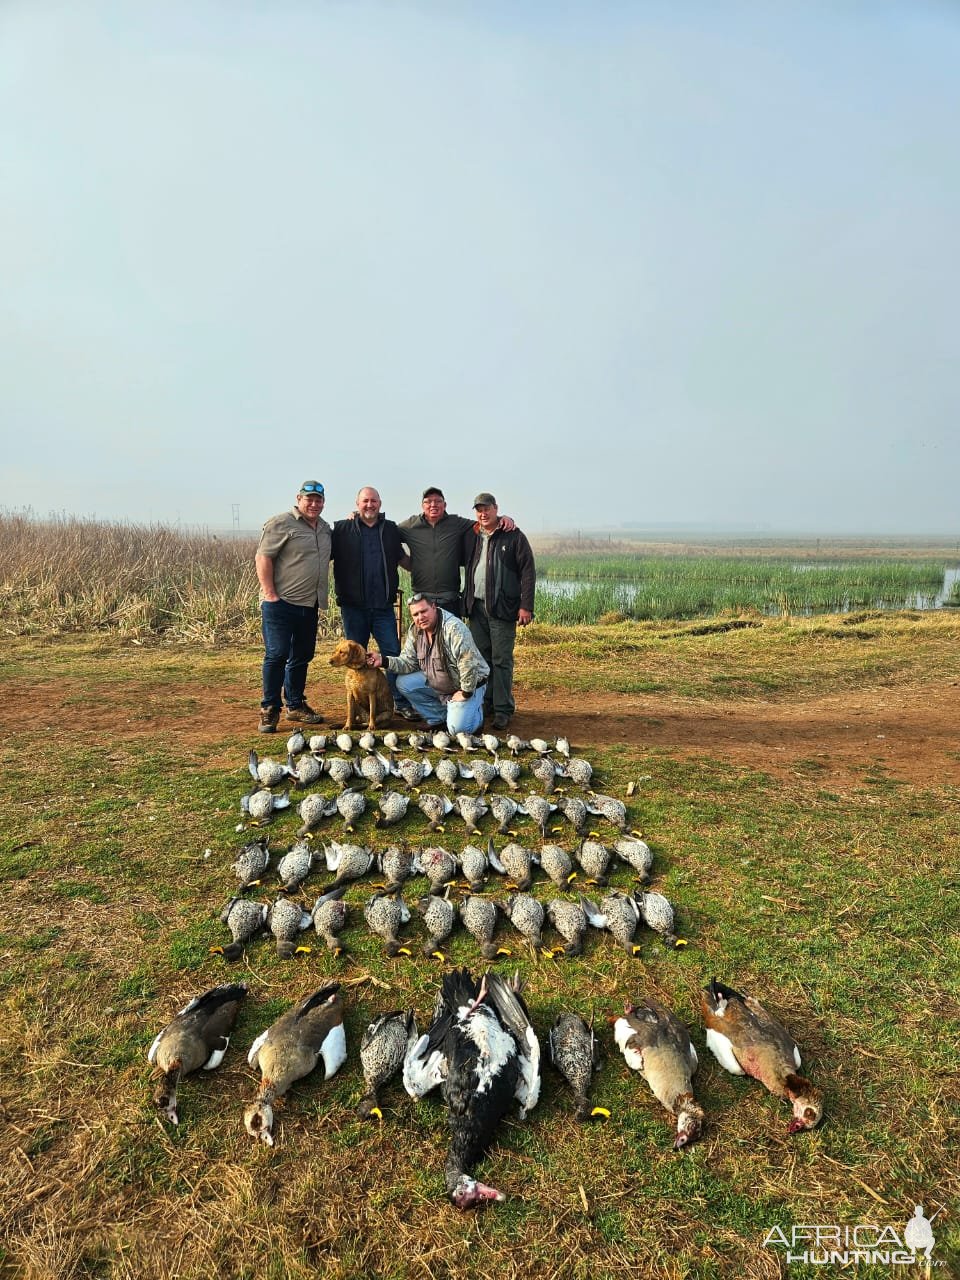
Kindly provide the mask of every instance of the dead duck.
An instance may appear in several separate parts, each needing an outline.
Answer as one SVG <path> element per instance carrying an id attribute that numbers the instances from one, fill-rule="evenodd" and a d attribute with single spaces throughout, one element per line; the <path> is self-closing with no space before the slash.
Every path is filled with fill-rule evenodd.
<path id="1" fill-rule="evenodd" d="M 659 935 L 664 944 L 673 949 L 687 946 L 686 940 L 680 938 L 674 933 L 675 915 L 673 906 L 663 894 L 655 891 L 639 892 L 635 895 L 643 921 L 646 925 Z"/>
<path id="2" fill-rule="evenodd" d="M 308 743 L 309 749 L 311 753 L 317 756 L 323 755 L 327 748 L 327 735 L 323 734 L 315 734 L 310 736 Z"/>
<path id="3" fill-rule="evenodd" d="M 528 745 L 531 750 L 541 757 L 546 757 L 551 750 L 551 744 L 544 739 L 537 737 L 530 739 Z"/>
<path id="4" fill-rule="evenodd" d="M 199 1069 L 212 1070 L 220 1065 L 230 1041 L 230 1034 L 236 1019 L 240 1004 L 248 989 L 243 982 L 215 987 L 196 997 L 180 1010 L 155 1038 L 148 1053 L 148 1060 L 161 1074 L 162 1078 L 155 1092 L 154 1101 L 160 1115 L 174 1125 L 179 1123 L 177 1091 L 181 1078 Z"/>
<path id="5" fill-rule="evenodd" d="M 357 769 L 356 762 L 351 759 L 345 759 L 341 757 L 330 757 L 325 762 L 324 768 L 327 773 L 341 789 L 346 788 L 357 776 Z"/>
<path id="6" fill-rule="evenodd" d="M 586 832 L 589 822 L 589 812 L 583 800 L 578 797 L 567 796 L 559 799 L 557 805 L 558 809 L 572 826 L 577 834 L 581 835 Z"/>
<path id="7" fill-rule="evenodd" d="M 383 734 L 383 745 L 391 755 L 401 750 L 401 744 L 399 736 L 395 731 L 388 731 Z"/>
<path id="8" fill-rule="evenodd" d="M 316 856 L 311 846 L 303 840 L 299 840 L 280 860 L 277 865 L 277 873 L 281 883 L 280 893 L 293 894 L 298 892 L 310 873 Z"/>
<path id="9" fill-rule="evenodd" d="M 358 739 L 358 746 L 363 752 L 372 753 L 376 751 L 377 740 L 375 734 L 369 731 L 362 732 Z"/>
<path id="10" fill-rule="evenodd" d="M 349 907 L 341 900 L 346 888 L 341 886 L 316 898 L 312 912 L 313 925 L 317 936 L 322 939 L 327 948 L 337 958 L 345 951 L 340 936 L 347 923 Z"/>
<path id="11" fill-rule="evenodd" d="M 466 845 L 462 850 L 459 856 L 460 867 L 468 889 L 474 893 L 481 892 L 488 870 L 488 858 L 486 853 L 475 845 Z"/>
<path id="12" fill-rule="evenodd" d="M 292 774 L 295 787 L 302 789 L 319 780 L 323 772 L 323 763 L 312 755 L 304 755 L 297 764 Z"/>
<path id="13" fill-rule="evenodd" d="M 261 883 L 263 873 L 269 864 L 269 842 L 267 837 L 262 837 L 258 840 L 247 844 L 241 849 L 232 865 L 232 870 L 239 883 L 239 890 L 242 892 Z"/>
<path id="14" fill-rule="evenodd" d="M 451 790 L 455 790 L 460 780 L 459 766 L 456 761 L 444 755 L 437 763 L 434 772 L 437 781 Z"/>
<path id="15" fill-rule="evenodd" d="M 577 876 L 572 859 L 562 847 L 555 844 L 548 843 L 543 845 L 538 855 L 540 866 L 554 884 L 559 888 L 566 888 Z"/>
<path id="16" fill-rule="evenodd" d="M 337 874 L 328 889 L 332 890 L 360 878 L 368 872 L 374 861 L 374 853 L 369 847 L 332 841 L 323 845 L 327 870 Z"/>
<path id="17" fill-rule="evenodd" d="M 449 899 L 449 885 L 444 896 L 429 893 L 422 896 L 417 903 L 417 911 L 422 917 L 429 936 L 423 948 L 423 954 L 428 958 L 435 958 L 443 962 L 446 958 L 442 948 L 453 929 L 456 922 L 456 909 Z"/>
<path id="18" fill-rule="evenodd" d="M 775 1096 L 787 1099 L 792 1104 L 793 1116 L 788 1129 L 791 1134 L 815 1128 L 823 1116 L 823 1093 L 805 1077 L 798 1074 L 801 1063 L 800 1051 L 786 1028 L 757 1000 L 719 982 L 714 978 L 701 995 L 701 1007 L 706 1028 L 706 1043 L 722 1067 L 733 1074 L 745 1074 L 759 1081 Z"/>
<path id="19" fill-rule="evenodd" d="M 617 891 L 611 891 L 601 899 L 599 906 L 588 898 L 581 896 L 580 902 L 590 925 L 598 929 L 608 931 L 617 943 L 631 956 L 637 956 L 642 949 L 632 941 L 641 917 L 639 906 L 635 898 Z"/>
<path id="20" fill-rule="evenodd" d="M 345 755 L 351 754 L 354 747 L 354 740 L 349 732 L 343 731 L 336 734 L 334 740 L 338 749 Z"/>
<path id="21" fill-rule="evenodd" d="M 246 945 L 261 934 L 265 926 L 269 905 L 265 902 L 253 901 L 239 897 L 233 897 L 220 912 L 220 920 L 230 931 L 232 942 L 227 945 L 218 945 L 210 948 L 210 953 L 223 955 L 225 959 L 233 961 L 241 958 Z"/>
<path id="22" fill-rule="evenodd" d="M 300 934 L 312 925 L 312 915 L 288 897 L 280 895 L 269 908 L 266 919 L 266 925 L 276 940 L 278 957 L 286 959 L 300 953 L 309 954 L 311 947 L 299 944 Z"/>
<path id="23" fill-rule="evenodd" d="M 523 751 L 530 749 L 530 743 L 522 739 L 517 734 L 510 734 L 506 740 L 506 745 L 514 757 L 515 757 Z"/>
<path id="24" fill-rule="evenodd" d="M 588 878 L 588 883 L 605 886 L 607 882 L 607 871 L 613 856 L 612 851 L 600 842 L 593 840 L 583 839 L 574 851 L 574 856 Z"/>
<path id="25" fill-rule="evenodd" d="M 244 1125 L 249 1136 L 273 1146 L 274 1104 L 297 1081 L 311 1073 L 322 1059 L 325 1079 L 329 1081 L 346 1059 L 346 1039 L 338 983 L 321 988 L 287 1011 L 254 1041 L 248 1055 L 248 1063 L 262 1074 L 256 1101 L 245 1110 Z"/>
<path id="26" fill-rule="evenodd" d="M 298 811 L 302 824 L 296 833 L 297 837 L 301 838 L 316 830 L 322 822 L 337 813 L 336 801 L 332 798 L 328 799 L 321 795 L 315 793 L 305 797 L 298 807 Z"/>
<path id="27" fill-rule="evenodd" d="M 548 920 L 564 940 L 564 946 L 557 948 L 551 948 L 552 956 L 562 955 L 572 957 L 580 955 L 582 951 L 583 939 L 589 926 L 585 911 L 581 905 L 564 899 L 553 899 L 547 903 L 545 909 Z"/>
<path id="28" fill-rule="evenodd" d="M 479 746 L 479 741 L 474 735 L 464 732 L 458 732 L 455 736 L 458 744 L 463 751 L 467 753 L 472 753 L 478 750 Z"/>
<path id="29" fill-rule="evenodd" d="M 511 797 L 495 794 L 489 796 L 488 801 L 490 811 L 498 824 L 497 833 L 503 835 L 516 833 L 511 830 L 511 825 L 518 812 L 519 806 Z"/>
<path id="30" fill-rule="evenodd" d="M 395 762 L 395 766 L 392 770 L 395 776 L 402 778 L 407 787 L 412 790 L 418 788 L 423 781 L 432 774 L 433 770 L 430 760 L 426 757 L 420 758 L 401 758 Z"/>
<path id="31" fill-rule="evenodd" d="M 626 1003 L 623 1016 L 609 1019 L 614 1029 L 614 1038 L 629 1067 L 640 1072 L 660 1104 L 677 1119 L 674 1149 L 681 1149 L 700 1137 L 704 1121 L 703 1109 L 694 1097 L 692 1078 L 698 1067 L 698 1058 L 687 1029 L 668 1008 L 651 999 L 638 1004 Z"/>
<path id="32" fill-rule="evenodd" d="M 411 749 L 417 751 L 428 751 L 431 744 L 431 740 L 430 735 L 417 731 L 413 731 L 407 734 L 407 742 Z"/>
<path id="33" fill-rule="evenodd" d="M 534 821 L 540 830 L 542 839 L 546 840 L 547 828 L 551 815 L 558 807 L 542 796 L 530 793 L 519 807 L 519 812 L 524 813 Z"/>
<path id="34" fill-rule="evenodd" d="M 261 787 L 270 788 L 280 784 L 289 776 L 290 772 L 288 765 L 267 757 L 260 759 L 256 750 L 250 750 L 248 760 L 248 771 L 255 782 Z"/>
<path id="35" fill-rule="evenodd" d="M 445 1182 L 448 1198 L 461 1211 L 486 1202 L 506 1199 L 501 1191 L 475 1180 L 471 1172 L 496 1138 L 498 1125 L 516 1100 L 523 1120 L 538 1102 L 540 1087 L 540 1047 L 520 992 L 518 977 L 509 983 L 496 973 L 487 973 L 478 983 L 465 968 L 444 974 L 438 1011 L 428 1033 L 417 1041 L 404 1063 L 404 1079 L 415 1079 L 421 1063 L 432 1065 L 424 1083 L 433 1078 L 441 1084 L 447 1105 L 451 1139 L 445 1167 Z"/>
<path id="36" fill-rule="evenodd" d="M 498 776 L 496 768 L 494 764 L 482 758 L 478 758 L 461 767 L 460 772 L 461 777 L 475 781 L 477 785 L 478 795 L 485 795 L 489 786 Z"/>
<path id="37" fill-rule="evenodd" d="M 563 775 L 577 786 L 585 790 L 589 789 L 593 774 L 593 768 L 589 761 L 582 757 L 570 757 L 564 761 L 563 770 Z"/>
<path id="38" fill-rule="evenodd" d="M 428 877 L 431 894 L 442 894 L 446 885 L 456 878 L 458 870 L 458 862 L 455 856 L 439 846 L 426 846 L 414 855 L 414 872 Z"/>
<path id="39" fill-rule="evenodd" d="M 488 733 L 484 733 L 481 737 L 481 743 L 486 750 L 495 760 L 500 746 L 499 740 L 495 735 Z"/>
<path id="40" fill-rule="evenodd" d="M 641 839 L 634 837 L 622 837 L 615 842 L 613 850 L 617 858 L 632 867 L 637 874 L 636 878 L 641 883 L 646 883 L 649 879 L 650 873 L 653 863 L 653 854 L 649 846 Z"/>
<path id="41" fill-rule="evenodd" d="M 511 759 L 496 759 L 495 762 L 498 775 L 506 784 L 511 791 L 519 791 L 522 768 L 518 761 Z"/>
<path id="42" fill-rule="evenodd" d="M 420 793 L 417 802 L 418 807 L 428 819 L 431 830 L 443 833 L 443 819 L 453 811 L 453 804 L 447 797 L 432 793 Z"/>
<path id="43" fill-rule="evenodd" d="M 248 817 L 251 823 L 255 825 L 265 825 L 271 821 L 275 813 L 289 807 L 290 803 L 288 792 L 276 794 L 267 789 L 263 789 L 241 797 L 241 809 Z"/>
<path id="44" fill-rule="evenodd" d="M 451 736 L 445 730 L 440 729 L 433 734 L 430 740 L 434 749 L 440 752 L 452 752 L 455 750 Z"/>
<path id="45" fill-rule="evenodd" d="M 588 811 L 603 818 L 618 830 L 625 830 L 627 821 L 627 813 L 625 805 L 619 800 L 611 796 L 589 791 L 589 798 Z"/>
<path id="46" fill-rule="evenodd" d="M 489 812 L 488 806 L 482 798 L 465 795 L 458 795 L 455 800 L 454 805 L 467 827 L 468 833 L 476 835 L 481 834 L 478 821 Z"/>
<path id="47" fill-rule="evenodd" d="M 533 761 L 531 768 L 531 773 L 541 785 L 542 793 L 547 796 L 554 791 L 556 780 L 557 772 L 552 760 L 547 756 L 542 756 Z"/>
<path id="48" fill-rule="evenodd" d="M 565 736 L 561 736 L 556 739 L 554 747 L 555 752 L 565 759 L 569 761 L 571 748 L 569 740 Z"/>
<path id="49" fill-rule="evenodd" d="M 336 798 L 336 807 L 343 820 L 345 832 L 352 833 L 355 829 L 356 824 L 364 814 L 366 806 L 366 801 L 362 792 L 350 789 L 340 792 Z"/>
<path id="50" fill-rule="evenodd" d="M 509 948 L 498 946 L 494 939 L 497 925 L 499 908 L 494 900 L 476 895 L 470 895 L 461 901 L 459 911 L 464 926 L 479 944 L 482 957 L 488 960 L 493 960 L 502 955 L 508 956 L 513 953 Z"/>
<path id="51" fill-rule="evenodd" d="M 307 742 L 303 733 L 296 729 L 288 738 L 286 744 L 286 749 L 289 755 L 299 755 L 307 749 Z"/>
<path id="52" fill-rule="evenodd" d="M 529 893 L 516 893 L 497 904 L 524 939 L 533 953 L 542 952 L 550 953 L 544 946 L 542 939 L 542 932 L 545 916 L 544 906 Z"/>
<path id="53" fill-rule="evenodd" d="M 381 789 L 385 780 L 391 771 L 390 764 L 387 758 L 376 752 L 364 756 L 360 761 L 359 766 L 360 775 L 368 782 L 373 789 Z"/>
<path id="54" fill-rule="evenodd" d="M 384 940 L 386 956 L 393 958 L 399 955 L 410 956 L 411 950 L 399 940 L 398 933 L 400 928 L 410 920 L 410 911 L 400 895 L 377 892 L 368 899 L 364 908 L 364 917 L 370 929 Z"/>
<path id="55" fill-rule="evenodd" d="M 609 1109 L 591 1106 L 589 1092 L 593 1075 L 600 1065 L 600 1050 L 592 1028 L 576 1012 L 565 1012 L 558 1015 L 549 1033 L 549 1045 L 551 1061 L 572 1090 L 576 1103 L 575 1118 L 582 1123 L 596 1117 L 610 1118 Z"/>
<path id="56" fill-rule="evenodd" d="M 414 1011 L 392 1011 L 378 1016 L 367 1027 L 361 1040 L 360 1057 L 366 1091 L 358 1105 L 358 1113 L 363 1119 L 374 1118 L 382 1121 L 383 1117 L 380 1105 L 380 1092 L 401 1068 L 408 1049 L 418 1040 L 419 1034 Z"/>
<path id="57" fill-rule="evenodd" d="M 404 883 L 413 873 L 413 856 L 410 851 L 394 845 L 377 854 L 377 866 L 381 873 L 386 877 L 386 881 L 380 887 L 386 892 L 398 892 Z"/>
<path id="58" fill-rule="evenodd" d="M 534 853 L 515 842 L 510 842 L 497 852 L 492 839 L 488 840 L 487 854 L 491 867 L 496 871 L 509 877 L 509 887 L 525 893 L 531 888 L 536 859 Z"/>
<path id="59" fill-rule="evenodd" d="M 378 804 L 375 813 L 375 827 L 380 828 L 394 825 L 400 822 L 406 815 L 409 803 L 409 796 L 396 791 L 391 790 L 382 792 L 378 799 Z"/>

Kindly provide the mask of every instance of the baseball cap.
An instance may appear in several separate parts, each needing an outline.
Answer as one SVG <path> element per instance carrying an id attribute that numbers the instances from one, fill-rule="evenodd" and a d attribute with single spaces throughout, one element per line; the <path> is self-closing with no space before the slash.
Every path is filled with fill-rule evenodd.
<path id="1" fill-rule="evenodd" d="M 497 502 L 494 496 L 488 492 L 482 492 L 477 495 L 472 504 L 474 508 L 481 506 L 498 506 Z"/>
<path id="2" fill-rule="evenodd" d="M 306 480 L 301 485 L 297 494 L 312 494 L 324 496 L 324 487 L 322 483 L 314 480 Z"/>
<path id="3" fill-rule="evenodd" d="M 432 486 L 425 489 L 422 494 L 422 501 L 432 496 L 437 496 L 445 500 L 442 490 L 434 486 Z"/>

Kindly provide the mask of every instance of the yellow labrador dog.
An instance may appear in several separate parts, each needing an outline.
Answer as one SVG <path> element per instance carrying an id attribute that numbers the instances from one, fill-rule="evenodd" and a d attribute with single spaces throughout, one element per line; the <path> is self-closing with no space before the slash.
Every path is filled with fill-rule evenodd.
<path id="1" fill-rule="evenodd" d="M 343 729 L 351 729 L 361 721 L 364 709 L 368 711 L 367 729 L 371 730 L 389 726 L 394 716 L 394 704 L 389 685 L 383 670 L 366 666 L 366 650 L 357 642 L 344 639 L 338 643 L 329 660 L 331 665 L 345 668 L 345 683 L 347 698 L 347 712 Z"/>

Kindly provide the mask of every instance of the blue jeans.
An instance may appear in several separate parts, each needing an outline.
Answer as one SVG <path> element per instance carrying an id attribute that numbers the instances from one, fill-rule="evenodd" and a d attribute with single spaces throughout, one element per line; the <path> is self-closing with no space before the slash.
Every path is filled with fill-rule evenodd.
<path id="1" fill-rule="evenodd" d="M 417 712 L 431 725 L 440 726 L 445 720 L 448 732 L 453 735 L 459 732 L 474 733 L 483 721 L 483 699 L 486 686 L 480 685 L 466 701 L 443 701 L 438 693 L 429 685 L 423 671 L 397 676 L 398 689 L 402 697 L 406 697 Z"/>
<path id="2" fill-rule="evenodd" d="M 396 615 L 392 607 L 372 608 L 341 606 L 341 617 L 345 638 L 361 644 L 365 650 L 372 634 L 383 657 L 399 655 L 401 649 L 398 636 Z M 410 706 L 409 701 L 398 692 L 396 675 L 385 672 L 397 709 Z"/>
<path id="3" fill-rule="evenodd" d="M 281 706 L 281 689 L 287 707 L 292 709 L 301 706 L 305 700 L 305 688 L 308 666 L 315 653 L 318 619 L 317 607 L 299 606 L 280 600 L 275 602 L 263 601 L 261 605 L 262 632 L 265 652 L 262 673 L 263 696 L 261 707 L 279 710 Z"/>

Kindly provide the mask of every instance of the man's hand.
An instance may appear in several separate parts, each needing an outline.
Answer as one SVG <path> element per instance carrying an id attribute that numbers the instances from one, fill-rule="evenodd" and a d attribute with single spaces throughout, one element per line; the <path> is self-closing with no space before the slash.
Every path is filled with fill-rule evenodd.
<path id="1" fill-rule="evenodd" d="M 499 527 L 505 532 L 511 532 L 516 528 L 516 524 L 513 518 L 507 515 L 500 516 Z"/>
<path id="2" fill-rule="evenodd" d="M 466 694 L 463 690 L 457 690 L 450 696 L 450 701 L 461 702 L 467 701 L 471 695 Z"/>
<path id="3" fill-rule="evenodd" d="M 383 660 L 382 655 L 376 652 L 368 652 L 366 655 L 366 664 L 371 667 L 375 668 L 379 668 L 383 666 Z"/>
<path id="4" fill-rule="evenodd" d="M 522 608 L 518 611 L 518 624 L 521 626 L 525 626 L 532 622 L 534 616 L 532 612 Z"/>

